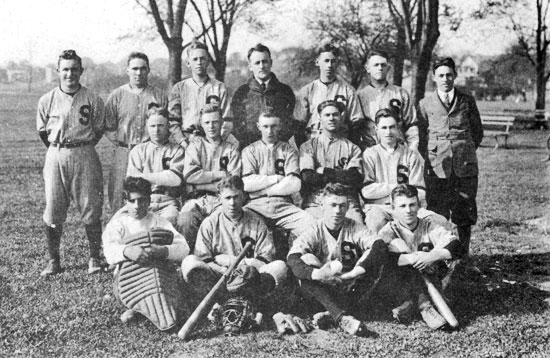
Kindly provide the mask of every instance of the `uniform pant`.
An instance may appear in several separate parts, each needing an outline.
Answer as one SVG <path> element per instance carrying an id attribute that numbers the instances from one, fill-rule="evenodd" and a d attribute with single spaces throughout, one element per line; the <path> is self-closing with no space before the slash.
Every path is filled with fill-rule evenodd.
<path id="1" fill-rule="evenodd" d="M 427 193 L 426 196 L 428 209 L 433 211 L 451 220 L 458 227 L 475 225 L 477 221 L 477 209 L 476 200 L 478 184 L 478 176 L 468 177 L 459 177 L 453 172 L 449 178 L 440 178 L 430 175 L 425 177 Z"/>
<path id="2" fill-rule="evenodd" d="M 219 196 L 207 194 L 199 198 L 188 200 L 183 206 L 180 213 L 178 215 L 176 228 L 183 234 L 189 244 L 190 252 L 193 252 L 199 228 L 203 220 L 213 212 L 217 208 L 220 206 L 220 201 Z"/>
<path id="3" fill-rule="evenodd" d="M 43 172 L 45 187 L 46 206 L 43 217 L 44 222 L 49 226 L 53 225 L 60 226 L 65 222 L 70 201 L 74 201 L 79 212 L 81 221 L 86 225 L 99 223 L 102 215 L 103 195 L 103 179 L 101 163 L 93 145 L 92 144 L 74 148 L 62 148 L 50 146 L 47 152 Z"/>
<path id="4" fill-rule="evenodd" d="M 166 219 L 175 227 L 177 221 L 179 210 L 180 205 L 178 200 L 170 196 L 158 194 L 151 194 L 151 202 L 149 207 L 151 211 L 160 216 Z"/>
<path id="5" fill-rule="evenodd" d="M 112 211 L 114 213 L 120 209 L 124 205 L 123 200 L 123 184 L 127 171 L 130 149 L 121 146 L 117 146 L 114 151 L 114 161 L 109 174 L 108 191 L 109 204 Z"/>

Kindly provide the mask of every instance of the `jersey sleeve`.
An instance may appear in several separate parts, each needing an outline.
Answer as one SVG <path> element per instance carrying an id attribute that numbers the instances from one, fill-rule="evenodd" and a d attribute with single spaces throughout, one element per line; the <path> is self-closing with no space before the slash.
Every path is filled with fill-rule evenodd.
<path id="1" fill-rule="evenodd" d="M 105 115 L 106 131 L 114 131 L 118 129 L 119 120 L 118 115 L 118 103 L 119 99 L 117 95 L 118 90 L 114 90 L 116 91 L 111 92 L 107 99 L 105 106 Z"/>
<path id="2" fill-rule="evenodd" d="M 299 158 L 297 150 L 292 147 L 289 144 L 287 147 L 288 152 L 285 159 L 285 172 L 286 176 L 292 175 L 296 176 L 300 179 L 300 173 Z"/>
<path id="3" fill-rule="evenodd" d="M 102 235 L 103 249 L 105 258 L 108 264 L 112 265 L 117 264 L 126 260 L 123 253 L 127 245 L 123 244 L 123 238 L 125 233 L 124 228 L 117 220 L 115 215 L 107 225 Z"/>
<path id="4" fill-rule="evenodd" d="M 409 184 L 421 189 L 425 190 L 424 171 L 424 162 L 421 156 L 416 152 L 410 151 L 409 156 L 410 154 L 409 162 L 410 160 L 410 165 Z"/>
<path id="5" fill-rule="evenodd" d="M 242 151 L 241 159 L 242 161 L 242 176 L 245 177 L 250 175 L 259 173 L 257 160 L 256 159 L 254 155 L 253 150 L 251 146 L 249 146 Z"/>
<path id="6" fill-rule="evenodd" d="M 38 132 L 42 132 L 46 131 L 46 127 L 49 119 L 49 111 L 50 103 L 53 99 L 53 94 L 46 94 L 40 98 L 38 104 L 36 120 L 36 124 Z"/>
<path id="7" fill-rule="evenodd" d="M 231 149 L 230 154 L 230 158 L 229 162 L 227 166 L 227 172 L 231 174 L 231 175 L 238 176 L 240 177 L 242 173 L 242 167 L 241 154 L 237 146 L 233 146 Z"/>
<path id="8" fill-rule="evenodd" d="M 182 147 L 178 146 L 177 146 L 173 153 L 172 158 L 169 163 L 169 170 L 175 173 L 178 177 L 183 178 L 183 174 L 185 153 Z"/>
<path id="9" fill-rule="evenodd" d="M 206 219 L 201 224 L 198 232 L 194 250 L 193 254 L 203 261 L 208 262 L 213 261 L 215 256 L 212 247 L 213 241 L 214 229 L 212 225 L 211 220 Z"/>
<path id="10" fill-rule="evenodd" d="M 363 116 L 357 95 L 354 91 L 351 91 L 350 95 L 349 96 L 348 110 L 349 112 L 348 117 L 350 122 L 352 123 L 356 123 L 360 121 L 363 117 Z"/>
<path id="11" fill-rule="evenodd" d="M 357 145 L 353 144 L 351 147 L 351 152 L 349 160 L 347 164 L 346 165 L 345 169 L 357 168 L 358 172 L 362 172 L 362 158 L 361 154 L 362 154 L 360 149 Z"/>
<path id="12" fill-rule="evenodd" d="M 317 256 L 316 247 L 318 243 L 318 232 L 316 228 L 311 228 L 303 233 L 298 237 L 294 241 L 288 253 L 287 257 L 293 254 L 298 254 L 302 255 L 307 254 L 312 254 Z"/>
<path id="13" fill-rule="evenodd" d="M 317 169 L 315 165 L 314 152 L 311 140 L 308 141 L 301 145 L 300 150 L 300 155 L 299 162 L 300 170 L 311 169 L 311 170 L 315 170 Z"/>
<path id="14" fill-rule="evenodd" d="M 131 150 L 129 154 L 128 161 L 128 165 L 126 175 L 129 176 L 137 176 L 143 173 L 144 167 L 143 169 L 143 164 L 141 156 L 142 145 L 138 145 Z"/>
<path id="15" fill-rule="evenodd" d="M 187 183 L 194 184 L 206 184 L 214 182 L 214 174 L 210 171 L 205 171 L 202 166 L 200 158 L 200 150 L 198 142 L 192 142 L 187 148 L 185 152 L 184 164 L 183 171 L 183 175 L 184 179 Z"/>
<path id="16" fill-rule="evenodd" d="M 267 263 L 272 262 L 275 257 L 275 249 L 271 230 L 268 229 L 266 224 L 259 218 L 257 220 L 257 235 L 255 249 L 255 257 Z"/>
<path id="17" fill-rule="evenodd" d="M 106 126 L 105 117 L 105 108 L 103 100 L 98 96 L 96 96 L 93 102 L 92 113 L 91 112 L 92 118 L 92 124 L 96 139 L 99 140 L 102 136 Z"/>
<path id="18" fill-rule="evenodd" d="M 183 81 L 176 83 L 172 88 L 169 94 L 168 99 L 168 108 L 169 112 L 173 115 L 181 118 L 182 113 L 181 106 L 181 101 L 180 96 L 181 88 L 183 84 Z"/>

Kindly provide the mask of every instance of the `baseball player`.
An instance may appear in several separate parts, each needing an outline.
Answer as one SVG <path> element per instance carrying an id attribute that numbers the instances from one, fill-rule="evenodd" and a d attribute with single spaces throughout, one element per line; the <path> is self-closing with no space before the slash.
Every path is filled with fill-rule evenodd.
<path id="1" fill-rule="evenodd" d="M 149 211 L 151 200 L 151 184 L 144 178 L 127 177 L 123 184 L 126 205 L 116 213 L 107 225 L 102 237 L 105 258 L 110 265 L 117 265 L 115 272 L 115 279 L 119 281 L 120 268 L 122 263 L 126 262 L 137 263 L 142 269 L 168 262 L 173 262 L 180 264 L 183 259 L 189 252 L 189 248 L 184 237 L 178 233 L 170 222 L 160 216 Z M 152 231 L 156 229 L 163 229 L 173 233 L 173 239 L 171 243 L 166 245 L 154 244 L 138 245 L 128 242 L 134 236 Z M 121 318 L 124 322 L 128 322 L 135 317 L 137 311 L 130 308 L 122 314 Z M 170 292 L 172 287 L 161 287 L 165 292 Z M 167 281 L 158 280 L 158 284 L 166 285 Z M 150 282 L 143 282 L 142 286 L 146 289 Z M 136 276 L 132 284 L 137 285 Z M 117 298 L 121 298 L 117 289 Z"/>
<path id="2" fill-rule="evenodd" d="M 363 219 L 358 196 L 360 185 L 363 179 L 361 172 L 361 150 L 349 140 L 343 137 L 341 129 L 343 122 L 338 103 L 334 101 L 326 101 L 321 103 L 316 107 L 320 117 L 322 131 L 320 135 L 309 140 L 300 147 L 300 165 L 303 187 L 302 191 L 304 195 L 303 208 L 316 219 L 322 218 L 322 194 L 324 185 L 328 183 L 339 183 L 346 186 L 349 192 L 349 210 L 346 216 L 361 223 Z"/>
<path id="3" fill-rule="evenodd" d="M 302 143 L 304 139 L 300 135 L 303 131 L 299 123 L 293 119 L 293 111 L 295 104 L 295 94 L 289 86 L 280 82 L 271 70 L 273 62 L 269 48 L 260 43 L 248 51 L 248 66 L 253 76 L 247 83 L 239 87 L 233 97 L 231 104 L 231 111 L 234 118 L 233 122 L 234 128 L 232 132 L 239 141 L 241 149 L 258 140 L 261 136 L 257 129 L 256 123 L 260 113 L 270 107 L 282 123 L 280 137 L 283 141 L 287 141 L 294 135 L 298 145 Z"/>
<path id="4" fill-rule="evenodd" d="M 385 108 L 394 109 L 399 113 L 400 140 L 408 145 L 410 149 L 418 150 L 419 136 L 419 131 L 417 125 L 416 111 L 408 92 L 402 88 L 389 83 L 386 78 L 390 68 L 388 61 L 388 54 L 382 51 L 375 50 L 369 54 L 365 68 L 369 75 L 370 81 L 368 85 L 357 92 L 360 106 L 365 117 L 369 120 L 372 138 L 376 141 L 373 125 L 375 116 L 378 110 Z"/>
<path id="5" fill-rule="evenodd" d="M 456 69 L 454 61 L 449 57 L 435 62 L 433 67 L 434 79 L 437 86 L 436 91 L 428 94 L 419 102 L 419 118 L 424 137 L 427 137 L 427 144 L 420 147 L 421 153 L 426 161 L 425 170 L 428 209 L 440 214 L 447 218 L 451 218 L 452 222 L 457 225 L 459 239 L 468 252 L 470 243 L 471 228 L 477 221 L 477 208 L 476 201 L 478 182 L 478 166 L 476 152 L 483 138 L 483 129 L 479 112 L 473 97 L 458 90 L 453 86 L 456 78 Z"/>
<path id="6" fill-rule="evenodd" d="M 361 191 L 364 202 L 365 223 L 370 230 L 377 232 L 390 221 L 392 221 L 392 210 L 390 204 L 390 193 L 397 186 L 401 184 L 409 184 L 415 186 L 418 190 L 421 203 L 425 203 L 425 187 L 423 173 L 424 169 L 423 160 L 418 152 L 402 144 L 399 140 L 400 136 L 397 115 L 392 109 L 380 109 L 375 116 L 376 129 L 378 144 L 364 150 L 362 163 L 364 178 L 364 185 Z M 440 225 L 450 228 L 448 221 L 443 216 L 420 207 L 418 215 L 429 221 L 434 221 Z"/>
<path id="7" fill-rule="evenodd" d="M 150 71 L 148 58 L 144 53 L 133 52 L 128 56 L 126 73 L 129 78 L 129 83 L 121 86 L 113 91 L 109 96 L 106 103 L 106 136 L 116 147 L 113 154 L 114 160 L 109 176 L 108 189 L 109 203 L 113 213 L 122 207 L 122 186 L 127 170 L 129 151 L 138 144 L 146 142 L 149 138 L 146 128 L 147 112 L 151 104 L 156 104 L 162 107 L 166 107 L 168 103 L 167 95 L 160 89 L 148 83 L 148 76 Z"/>
<path id="8" fill-rule="evenodd" d="M 262 135 L 262 139 L 253 143 L 243 150 L 242 155 L 243 178 L 245 191 L 249 193 L 250 201 L 246 207 L 259 214 L 267 220 L 268 226 L 274 225 L 285 230 L 290 230 L 294 236 L 298 236 L 314 224 L 314 219 L 307 213 L 293 204 L 290 196 L 299 192 L 301 185 L 298 156 L 297 150 L 289 144 L 280 140 L 278 135 L 282 121 L 273 112 L 265 111 L 259 115 L 257 126 Z"/>
<path id="9" fill-rule="evenodd" d="M 187 189 L 186 197 L 189 199 L 182 208 L 178 221 L 178 226 L 193 249 L 200 223 L 220 205 L 220 201 L 217 191 L 217 185 L 222 179 L 232 175 L 241 176 L 242 166 L 238 146 L 223 139 L 221 133 L 222 121 L 222 114 L 218 106 L 210 104 L 203 107 L 201 111 L 201 125 L 205 133 L 205 137 L 197 137 L 189 143 L 185 154 L 183 174 Z"/>
<path id="10" fill-rule="evenodd" d="M 338 65 L 339 49 L 330 44 L 326 44 L 318 49 L 318 55 L 316 61 L 316 66 L 319 67 L 319 78 L 308 84 L 301 89 L 298 94 L 298 102 L 295 111 L 296 118 L 307 125 L 307 131 L 311 133 L 311 137 L 315 137 L 322 131 L 322 127 L 319 114 L 317 108 L 320 103 L 330 100 L 340 103 L 343 120 L 343 125 L 342 130 L 346 137 L 356 131 L 361 121 L 362 116 L 354 88 L 336 76 Z"/>
<path id="11" fill-rule="evenodd" d="M 356 310 L 361 310 L 369 299 L 382 272 L 382 267 L 388 260 L 388 245 L 369 233 L 365 225 L 345 217 L 349 207 L 347 188 L 339 183 L 328 183 L 324 189 L 323 196 L 323 217 L 316 222 L 315 226 L 302 234 L 295 240 L 288 254 L 287 263 L 300 282 L 299 288 L 305 296 L 321 304 L 341 329 L 352 335 L 366 334 L 364 325 L 353 314 Z"/>
<path id="12" fill-rule="evenodd" d="M 247 288 L 246 296 L 255 296 L 249 298 L 257 298 L 272 290 L 286 279 L 287 271 L 286 264 L 281 260 L 274 261 L 275 252 L 271 234 L 262 219 L 251 211 L 243 210 L 245 200 L 244 185 L 242 179 L 237 176 L 230 176 L 221 180 L 218 184 L 221 205 L 220 209 L 215 211 L 202 222 L 197 237 L 194 253 L 183 260 L 181 267 L 184 280 L 189 284 L 189 288 L 201 298 L 206 295 L 236 258 L 245 245 L 241 240 L 247 238 L 252 239 L 254 243 L 252 253 L 243 259 L 240 264 L 248 273 L 257 277 L 257 281 L 252 281 L 253 289 Z"/>
<path id="13" fill-rule="evenodd" d="M 176 224 L 180 206 L 178 199 L 181 195 L 182 174 L 184 163 L 184 149 L 178 145 L 169 142 L 169 123 L 167 110 L 153 105 L 149 111 L 146 124 L 150 141 L 139 144 L 130 151 L 127 176 L 144 178 L 152 184 L 152 192 L 150 209 L 155 213 L 167 219 L 172 225 Z"/>
<path id="14" fill-rule="evenodd" d="M 50 259 L 46 268 L 42 271 L 41 277 L 61 273 L 59 246 L 63 227 L 71 199 L 74 200 L 80 213 L 80 219 L 84 223 L 89 243 L 90 257 L 88 268 L 89 274 L 101 271 L 100 259 L 102 226 L 101 221 L 103 198 L 103 180 L 101 164 L 95 146 L 102 136 L 105 127 L 104 106 L 102 99 L 80 84 L 80 77 L 83 72 L 82 61 L 73 49 L 61 52 L 58 61 L 58 72 L 61 85 L 42 96 L 39 101 L 37 115 L 37 128 L 41 139 L 48 148 L 44 165 L 44 172 L 46 206 L 43 217 L 45 223 L 48 249 Z"/>
<path id="15" fill-rule="evenodd" d="M 404 286 L 412 287 L 412 298 L 406 301 L 400 306 L 393 310 L 394 316 L 400 320 L 408 320 L 414 307 L 418 307 L 423 318 L 430 328 L 435 329 L 443 327 L 447 322 L 432 305 L 426 287 L 417 271 L 419 271 L 439 279 L 445 275 L 447 268 L 445 261 L 460 258 L 464 253 L 464 247 L 452 232 L 443 227 L 418 217 L 420 206 L 418 191 L 414 186 L 406 184 L 400 184 L 391 191 L 391 197 L 394 221 L 388 223 L 379 233 L 379 238 L 390 245 L 390 251 L 400 253 L 397 257 L 397 263 L 400 267 L 398 278 L 393 284 L 396 289 L 400 289 Z"/>
<path id="16" fill-rule="evenodd" d="M 169 109 L 171 116 L 177 120 L 171 122 L 172 141 L 186 148 L 189 143 L 189 138 L 200 132 L 200 111 L 205 105 L 210 104 L 216 105 L 221 108 L 222 113 L 225 113 L 228 104 L 227 91 L 225 84 L 209 76 L 207 72 L 210 57 L 209 56 L 207 46 L 200 42 L 194 41 L 187 49 L 187 59 L 186 63 L 191 71 L 192 77 L 181 81 L 175 84 L 170 93 L 169 100 Z M 229 135 L 233 124 L 229 121 L 225 121 L 222 130 L 222 135 L 231 142 L 238 143 L 234 137 Z"/>

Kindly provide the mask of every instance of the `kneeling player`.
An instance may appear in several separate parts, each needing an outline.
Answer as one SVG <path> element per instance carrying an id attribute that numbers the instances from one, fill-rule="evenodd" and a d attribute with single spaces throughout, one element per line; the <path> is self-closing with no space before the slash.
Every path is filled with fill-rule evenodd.
<path id="1" fill-rule="evenodd" d="M 316 222 L 315 227 L 301 235 L 295 240 L 289 253 L 287 262 L 294 274 L 300 281 L 300 288 L 305 295 L 322 304 L 336 323 L 346 332 L 353 335 L 362 334 L 366 331 L 362 323 L 351 314 L 369 297 L 372 290 L 381 273 L 382 266 L 388 261 L 388 248 L 386 244 L 370 234 L 364 225 L 346 217 L 349 204 L 346 187 L 336 183 L 325 186 L 323 197 L 323 218 Z"/>
<path id="2" fill-rule="evenodd" d="M 179 264 L 188 253 L 189 249 L 185 239 L 166 219 L 148 211 L 151 195 L 151 184 L 143 178 L 127 177 L 123 185 L 126 205 L 115 214 L 107 226 L 102 236 L 105 256 L 108 263 L 117 266 L 115 273 L 115 294 L 128 309 L 120 318 L 126 323 L 138 313 L 145 315 L 161 330 L 166 330 L 174 327 L 182 317 L 182 296 L 177 284 L 178 277 L 177 268 L 173 263 Z"/>
<path id="3" fill-rule="evenodd" d="M 254 244 L 252 251 L 241 262 L 237 270 L 242 273 L 243 285 L 231 285 L 231 279 L 227 286 L 226 293 L 243 298 L 240 302 L 259 299 L 284 281 L 287 274 L 286 264 L 281 260 L 273 261 L 275 252 L 271 234 L 266 225 L 259 216 L 248 210 L 242 210 L 245 201 L 244 184 L 238 176 L 230 176 L 219 182 L 218 187 L 221 203 L 221 207 L 204 220 L 199 229 L 193 255 L 188 256 L 182 263 L 182 274 L 190 289 L 196 294 L 199 299 L 206 295 L 236 258 L 245 245 L 242 239 L 252 239 Z"/>
<path id="4" fill-rule="evenodd" d="M 432 305 L 426 288 L 419 271 L 430 276 L 433 281 L 443 278 L 447 270 L 446 261 L 459 258 L 463 255 L 464 249 L 457 237 L 444 227 L 418 217 L 420 202 L 418 196 L 418 191 L 414 186 L 403 184 L 394 188 L 391 193 L 392 206 L 394 221 L 388 223 L 379 233 L 380 238 L 390 243 L 390 250 L 400 252 L 397 264 L 402 267 L 398 269 L 398 275 L 402 280 L 396 288 L 408 284 L 412 285 L 412 298 L 393 310 L 394 317 L 400 320 L 407 320 L 410 316 L 413 307 L 418 307 L 424 320 L 430 328 L 437 329 L 443 327 L 447 322 Z"/>

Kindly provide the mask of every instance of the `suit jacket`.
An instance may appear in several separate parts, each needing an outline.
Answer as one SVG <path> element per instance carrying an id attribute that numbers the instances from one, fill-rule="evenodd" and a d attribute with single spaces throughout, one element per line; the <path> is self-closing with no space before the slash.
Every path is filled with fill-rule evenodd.
<path id="1" fill-rule="evenodd" d="M 478 175 L 478 165 L 476 151 L 483 139 L 483 130 L 479 112 L 473 97 L 455 89 L 455 96 L 449 111 L 441 101 L 436 91 L 429 93 L 419 102 L 419 114 L 418 118 L 424 139 L 421 144 L 420 150 L 425 160 L 425 174 L 441 178 L 450 178 L 452 171 L 459 177 L 469 177 Z"/>

